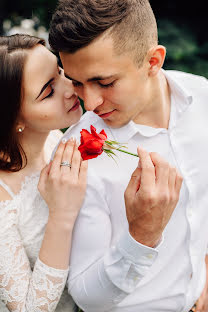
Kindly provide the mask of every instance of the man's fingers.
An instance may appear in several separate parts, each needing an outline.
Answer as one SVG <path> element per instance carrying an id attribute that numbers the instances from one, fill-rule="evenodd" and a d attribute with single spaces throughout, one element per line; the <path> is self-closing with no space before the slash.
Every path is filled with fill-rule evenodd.
<path id="1" fill-rule="evenodd" d="M 168 186 L 169 174 L 169 164 L 157 153 L 153 152 L 149 154 L 151 155 L 150 156 L 152 161 L 155 167 L 156 180 L 156 184 L 159 186 L 164 187 L 164 185 Z"/>
<path id="2" fill-rule="evenodd" d="M 181 187 L 182 186 L 183 178 L 181 174 L 177 171 L 176 179 L 175 186 L 176 191 L 179 195 Z"/>
<path id="3" fill-rule="evenodd" d="M 136 168 L 132 174 L 131 178 L 126 189 L 126 196 L 127 196 L 133 199 L 140 186 L 141 180 L 141 170 L 143 169 L 139 168 Z"/>
<path id="4" fill-rule="evenodd" d="M 141 187 L 144 191 L 153 188 L 155 185 L 155 168 L 152 161 L 150 156 L 148 152 L 143 149 L 139 147 L 138 146 L 137 152 L 138 150 L 138 155 L 140 159 L 141 174 Z"/>
<path id="5" fill-rule="evenodd" d="M 176 180 L 177 172 L 176 168 L 171 166 L 169 170 L 169 177 L 168 181 L 169 189 L 170 193 L 174 194 L 175 192 L 175 188 Z"/>
<path id="6" fill-rule="evenodd" d="M 203 309 L 203 301 L 200 297 L 199 300 L 197 302 L 195 311 L 198 312 L 204 312 Z"/>

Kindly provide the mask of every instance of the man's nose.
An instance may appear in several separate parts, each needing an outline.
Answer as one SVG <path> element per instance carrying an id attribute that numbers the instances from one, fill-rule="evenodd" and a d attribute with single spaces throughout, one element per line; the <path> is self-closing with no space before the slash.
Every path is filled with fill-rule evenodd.
<path id="1" fill-rule="evenodd" d="M 89 88 L 85 88 L 84 93 L 83 91 L 83 96 L 84 106 L 87 111 L 94 111 L 97 107 L 103 103 L 103 98 L 99 91 L 100 90 L 97 90 Z"/>

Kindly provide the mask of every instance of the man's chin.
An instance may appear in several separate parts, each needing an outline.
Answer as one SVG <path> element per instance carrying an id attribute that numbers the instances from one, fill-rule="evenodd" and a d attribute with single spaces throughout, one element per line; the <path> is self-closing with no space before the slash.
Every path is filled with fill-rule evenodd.
<path id="1" fill-rule="evenodd" d="M 103 120 L 106 125 L 114 129 L 117 129 L 122 127 L 126 125 L 128 122 L 124 123 L 126 122 L 121 123 L 123 122 L 119 121 L 104 119 L 106 120 Z"/>

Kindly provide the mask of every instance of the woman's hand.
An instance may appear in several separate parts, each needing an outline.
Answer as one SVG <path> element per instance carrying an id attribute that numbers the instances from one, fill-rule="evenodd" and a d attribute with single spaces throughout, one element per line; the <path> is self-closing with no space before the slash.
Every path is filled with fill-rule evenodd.
<path id="1" fill-rule="evenodd" d="M 71 139 L 65 143 L 61 142 L 56 151 L 53 161 L 41 171 L 38 189 L 47 204 L 49 208 L 49 219 L 55 221 L 56 224 L 60 223 L 64 225 L 70 224 L 75 221 L 84 199 L 86 189 L 87 175 L 87 168 L 88 164 L 87 161 L 83 161 L 75 140 Z M 60 166 L 62 162 L 68 162 L 71 164 L 71 168 L 67 166 Z"/>

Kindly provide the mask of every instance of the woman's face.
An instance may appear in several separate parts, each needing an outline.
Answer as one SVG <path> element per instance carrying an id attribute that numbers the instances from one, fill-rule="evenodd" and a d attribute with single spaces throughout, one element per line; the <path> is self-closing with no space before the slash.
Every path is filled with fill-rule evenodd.
<path id="1" fill-rule="evenodd" d="M 20 120 L 24 123 L 25 129 L 24 131 L 28 129 L 37 132 L 47 132 L 54 129 L 62 129 L 70 126 L 78 121 L 82 114 L 82 109 L 77 95 L 74 93 L 74 89 L 71 81 L 66 78 L 62 69 L 58 65 L 56 56 L 49 51 L 48 49 L 41 45 L 37 45 L 27 53 L 29 53 L 25 64 L 23 76 L 23 99 L 21 109 Z"/>

